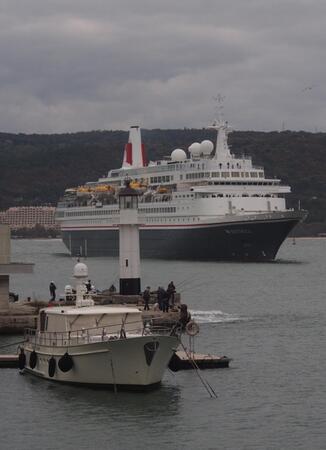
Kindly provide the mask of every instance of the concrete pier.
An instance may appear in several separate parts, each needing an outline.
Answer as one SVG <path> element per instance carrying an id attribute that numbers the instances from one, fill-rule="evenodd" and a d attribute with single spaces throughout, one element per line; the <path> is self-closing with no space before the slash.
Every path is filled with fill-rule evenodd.
<path id="1" fill-rule="evenodd" d="M 0 311 L 0 334 L 22 334 L 25 328 L 35 328 L 37 323 L 37 310 L 33 308 L 27 306 L 25 307 L 12 304 L 8 311 Z"/>
<path id="2" fill-rule="evenodd" d="M 24 327 L 28 327 L 35 323 L 35 318 L 36 310 L 27 306 L 9 302 L 10 274 L 27 273 L 32 273 L 34 264 L 24 263 L 15 263 L 11 262 L 10 230 L 8 225 L 0 225 L 0 333 L 13 333 L 22 331 Z"/>
<path id="3" fill-rule="evenodd" d="M 0 368 L 18 368 L 18 353 L 17 355 L 13 354 L 3 354 L 5 355 L 0 355 Z"/>
<path id="4" fill-rule="evenodd" d="M 231 359 L 226 356 L 219 356 L 208 354 L 202 354 L 190 352 L 181 351 L 177 351 L 172 357 L 170 361 L 169 366 L 170 370 L 176 372 L 180 370 L 203 369 L 208 369 L 225 368 L 229 367 Z"/>

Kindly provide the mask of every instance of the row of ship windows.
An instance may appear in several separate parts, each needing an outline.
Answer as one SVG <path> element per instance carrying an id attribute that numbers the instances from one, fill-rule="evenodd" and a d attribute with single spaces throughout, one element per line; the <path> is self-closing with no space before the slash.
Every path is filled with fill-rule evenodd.
<path id="1" fill-rule="evenodd" d="M 147 218 L 146 223 L 153 223 L 157 222 L 164 223 L 188 222 L 193 222 L 198 221 L 201 219 L 197 217 L 173 218 L 169 217 L 163 217 L 159 216 L 161 217 L 153 217 Z M 88 224 L 98 225 L 102 223 L 108 223 L 106 222 L 99 222 L 94 219 L 92 219 L 87 221 Z M 112 219 L 110 220 L 111 224 L 113 222 Z"/>
<path id="2" fill-rule="evenodd" d="M 150 177 L 150 182 L 151 184 L 160 183 L 169 182 L 173 181 L 173 176 L 170 176 L 168 175 L 166 176 Z"/>
<path id="3" fill-rule="evenodd" d="M 189 163 L 189 161 L 179 162 L 181 163 L 170 162 L 165 165 L 158 161 L 157 164 L 147 166 L 143 171 L 145 175 L 152 172 L 157 172 L 159 166 L 159 171 L 183 171 L 191 169 L 205 169 L 205 163 Z M 139 175 L 139 169 L 129 169 L 127 173 L 124 171 L 113 171 L 108 174 L 112 177 L 123 177 L 127 174 L 132 177 Z M 218 165 L 220 169 L 241 169 L 242 167 L 240 163 L 232 163 L 229 162 L 225 163 L 219 163 Z M 243 159 L 243 163 L 251 161 L 251 158 L 247 158 Z"/>
<path id="4" fill-rule="evenodd" d="M 193 172 L 195 173 L 190 173 L 186 174 L 186 179 L 191 179 L 206 178 L 210 177 L 215 178 L 220 178 L 218 177 L 225 178 L 241 178 L 239 177 L 248 178 L 263 178 L 265 173 L 261 172 L 208 172 Z"/>
<path id="5" fill-rule="evenodd" d="M 119 214 L 119 210 L 94 210 L 92 211 L 70 211 L 65 213 L 66 217 L 79 216 L 92 216 L 97 215 L 95 216 L 106 215 Z M 176 207 L 158 207 L 156 208 L 141 208 L 140 207 L 139 212 L 144 214 L 147 213 L 175 213 L 176 211 Z M 58 212 L 57 215 L 59 217 L 64 217 L 64 212 Z"/>
<path id="6" fill-rule="evenodd" d="M 280 184 L 276 181 L 228 181 L 210 181 L 209 180 L 208 185 L 224 185 L 231 186 L 229 185 L 244 186 L 251 185 L 260 186 L 264 186 L 269 185 L 267 186 L 276 185 Z"/>
<path id="7" fill-rule="evenodd" d="M 152 218 L 148 218 L 147 220 L 147 223 L 153 223 L 158 222 L 162 223 L 163 222 L 167 223 L 167 222 L 171 223 L 182 222 L 191 222 L 200 221 L 200 218 L 196 217 L 177 218 L 163 217 L 156 217 Z"/>
<path id="8" fill-rule="evenodd" d="M 192 179 L 205 178 L 210 177 L 210 172 L 196 172 L 192 173 L 187 173 L 186 175 L 186 179 Z M 212 175 L 213 177 L 213 173 L 212 171 Z"/>
<path id="9" fill-rule="evenodd" d="M 181 195 L 175 195 L 175 198 L 189 198 L 191 197 L 192 198 L 196 196 L 193 194 L 181 194 L 183 195 L 179 194 Z"/>
<path id="10" fill-rule="evenodd" d="M 99 210 L 85 211 L 70 211 L 65 213 L 65 215 L 66 217 L 77 216 L 104 215 L 114 215 L 119 214 L 119 210 L 103 210 L 97 209 Z M 63 217 L 64 213 L 62 212 L 58 212 L 57 215 L 59 217 Z"/>
<path id="11" fill-rule="evenodd" d="M 200 217 L 191 217 L 193 216 L 185 217 L 177 217 L 179 218 L 171 217 L 163 217 L 159 216 L 157 217 L 153 217 L 147 218 L 146 223 L 150 224 L 153 223 L 185 223 L 196 222 L 200 221 Z M 96 220 L 89 220 L 88 223 L 90 224 L 99 225 L 99 222 Z M 278 210 L 277 206 L 275 206 L 274 210 Z M 241 207 L 241 211 L 245 210 Z M 233 205 L 229 205 L 230 208 Z"/>
<path id="12" fill-rule="evenodd" d="M 144 172 L 144 175 L 146 175 L 149 173 L 157 172 L 158 170 L 158 165 L 160 171 L 175 171 L 188 169 L 189 165 L 179 164 L 181 163 L 175 164 L 176 163 L 171 164 L 163 165 L 158 161 L 157 164 L 147 166 L 145 169 L 140 172 Z M 139 169 L 130 169 L 127 171 L 121 171 L 117 172 L 113 171 L 109 173 L 109 177 L 115 178 L 121 176 L 119 177 L 124 177 L 127 175 L 132 177 L 140 175 L 139 174 Z M 199 165 L 198 163 L 198 167 L 199 169 Z"/>
<path id="13" fill-rule="evenodd" d="M 206 178 L 238 178 L 242 177 L 243 178 L 264 178 L 264 172 L 196 172 L 192 173 L 186 173 L 186 180 L 192 180 Z M 162 176 L 150 177 L 150 184 L 154 184 L 167 183 L 172 182 L 174 178 L 168 175 L 166 176 Z M 139 180 L 143 183 L 145 179 L 143 178 Z M 183 176 L 181 173 L 180 178 L 182 181 Z M 139 181 L 136 177 L 134 181 Z"/>
<path id="14" fill-rule="evenodd" d="M 275 195 L 267 194 L 240 194 L 211 194 L 209 195 L 201 195 L 201 198 L 210 198 L 233 197 L 262 197 L 266 198 L 275 197 Z"/>
<path id="15" fill-rule="evenodd" d="M 139 213 L 147 214 L 150 213 L 175 213 L 176 211 L 176 207 L 159 207 L 157 208 L 141 208 L 139 209 Z"/>
<path id="16" fill-rule="evenodd" d="M 274 197 L 277 195 L 267 194 L 246 194 L 248 193 L 242 194 L 225 194 L 219 193 L 217 194 L 197 194 L 197 197 L 204 198 L 212 198 L 231 197 Z M 194 195 L 192 194 L 181 194 L 179 195 L 175 195 L 175 198 L 185 198 L 194 197 Z"/>
<path id="17" fill-rule="evenodd" d="M 185 175 L 187 180 L 203 178 L 237 178 L 243 177 L 244 178 L 264 178 L 264 172 L 250 172 L 223 171 L 219 172 L 202 172 L 186 173 Z M 174 178 L 173 175 L 164 175 L 162 176 L 154 176 L 149 178 L 150 184 L 164 183 L 168 183 L 172 182 Z M 135 181 L 148 182 L 148 178 L 134 178 Z M 180 174 L 180 179 L 182 179 L 184 175 Z M 160 168 L 161 171 L 164 168 Z"/>

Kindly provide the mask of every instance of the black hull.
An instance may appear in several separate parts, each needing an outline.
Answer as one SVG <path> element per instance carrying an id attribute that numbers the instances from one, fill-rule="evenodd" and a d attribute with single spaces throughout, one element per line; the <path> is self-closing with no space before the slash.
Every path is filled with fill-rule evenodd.
<path id="1" fill-rule="evenodd" d="M 206 226 L 171 228 L 150 228 L 140 229 L 140 241 L 141 257 L 146 258 L 218 261 L 269 261 L 274 260 L 279 248 L 292 229 L 303 218 L 299 215 L 282 219 L 258 221 L 250 221 L 225 224 L 211 224 Z M 105 230 L 76 230 L 62 231 L 62 237 L 63 241 L 73 256 L 119 256 L 119 248 L 118 229 L 107 229 Z"/>

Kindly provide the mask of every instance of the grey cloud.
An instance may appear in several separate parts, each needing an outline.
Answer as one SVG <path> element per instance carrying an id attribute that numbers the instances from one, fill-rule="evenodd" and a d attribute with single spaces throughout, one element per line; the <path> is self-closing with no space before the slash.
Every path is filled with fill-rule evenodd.
<path id="1" fill-rule="evenodd" d="M 114 128 L 126 128 L 136 121 L 146 128 L 161 127 L 204 126 L 212 120 L 214 112 L 213 96 L 219 91 L 226 95 L 225 109 L 229 120 L 239 129 L 278 129 L 284 120 L 289 128 L 323 129 L 325 90 L 323 86 L 325 75 L 324 53 L 326 34 L 323 25 L 326 9 L 326 5 L 318 0 L 275 0 L 269 3 L 258 0 L 202 1 L 140 0 L 100 1 L 72 0 L 47 2 L 34 0 L 24 3 L 17 0 L 4 0 L 0 8 L 0 130 L 9 131 L 46 132 Z M 301 90 L 308 84 L 317 85 L 314 89 L 305 92 Z"/>

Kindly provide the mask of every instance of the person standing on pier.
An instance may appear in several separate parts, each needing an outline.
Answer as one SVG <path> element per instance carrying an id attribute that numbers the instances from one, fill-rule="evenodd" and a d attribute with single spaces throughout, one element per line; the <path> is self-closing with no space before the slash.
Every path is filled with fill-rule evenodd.
<path id="1" fill-rule="evenodd" d="M 85 283 L 86 289 L 87 289 L 87 293 L 90 293 L 92 289 L 92 286 L 91 281 L 89 278 L 88 282 Z"/>
<path id="2" fill-rule="evenodd" d="M 168 292 L 163 289 L 163 312 L 168 312 L 169 308 L 169 296 Z"/>
<path id="3" fill-rule="evenodd" d="M 145 310 L 149 311 L 149 307 L 150 293 L 150 288 L 148 285 L 143 294 L 144 306 L 144 312 Z"/>
<path id="4" fill-rule="evenodd" d="M 54 281 L 51 281 L 49 287 L 51 299 L 50 300 L 51 302 L 55 301 L 56 297 L 56 284 L 55 286 Z"/>
<path id="5" fill-rule="evenodd" d="M 171 281 L 168 286 L 167 291 L 169 299 L 169 305 L 173 307 L 174 305 L 175 296 L 176 290 L 175 286 L 173 282 L 174 281 Z M 170 301 L 171 299 L 171 303 Z"/>
<path id="6" fill-rule="evenodd" d="M 163 306 L 165 294 L 165 290 L 160 286 L 159 285 L 157 292 L 157 299 L 159 306 L 159 308 L 162 312 L 163 310 Z"/>

